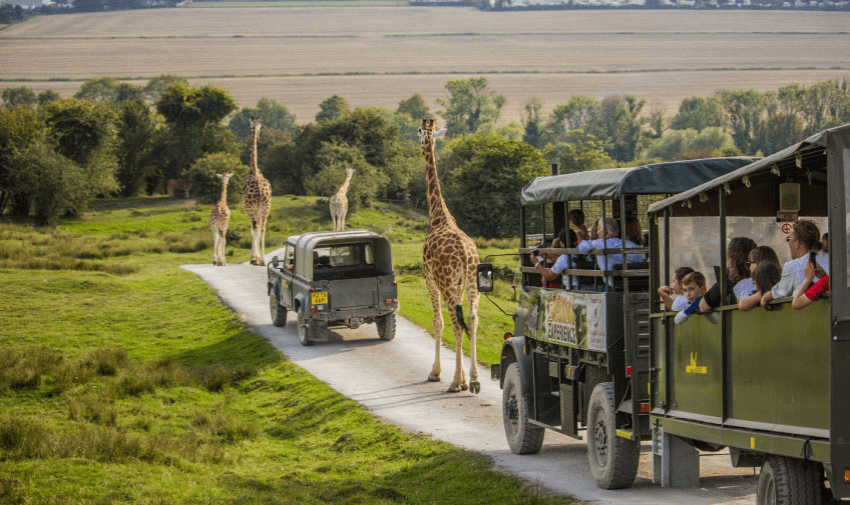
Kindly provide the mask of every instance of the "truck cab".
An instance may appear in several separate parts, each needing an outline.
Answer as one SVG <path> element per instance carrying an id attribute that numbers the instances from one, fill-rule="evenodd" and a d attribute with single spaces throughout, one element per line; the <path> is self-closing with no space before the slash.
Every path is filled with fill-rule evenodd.
<path id="1" fill-rule="evenodd" d="M 363 324 L 375 323 L 381 340 L 393 340 L 395 333 L 395 314 L 399 305 L 396 284 L 394 276 L 390 243 L 385 237 L 367 230 L 350 230 L 338 232 L 314 232 L 288 237 L 281 258 L 275 256 L 267 268 L 268 275 L 267 290 L 270 302 L 270 312 L 273 324 L 284 327 L 289 310 L 296 314 L 299 341 L 303 345 L 312 345 L 315 341 L 328 340 L 328 328 L 339 327 L 356 328 Z"/>

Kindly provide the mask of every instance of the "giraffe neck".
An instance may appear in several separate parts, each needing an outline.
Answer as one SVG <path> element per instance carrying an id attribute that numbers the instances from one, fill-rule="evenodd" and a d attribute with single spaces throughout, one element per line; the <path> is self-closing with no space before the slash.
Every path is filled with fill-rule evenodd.
<path id="1" fill-rule="evenodd" d="M 222 189 L 220 199 L 220 203 L 225 206 L 227 206 L 227 188 L 229 180 L 228 178 L 224 179 L 222 185 Z"/>
<path id="2" fill-rule="evenodd" d="M 337 195 L 344 196 L 347 192 L 351 178 L 352 178 L 353 173 L 349 174 L 347 174 L 345 181 L 339 189 L 337 193 Z"/>
<path id="3" fill-rule="evenodd" d="M 250 173 L 255 176 L 259 175 L 258 162 L 258 144 L 259 128 L 256 124 L 252 129 L 252 147 L 250 163 Z"/>
<path id="4" fill-rule="evenodd" d="M 426 176 L 427 198 L 429 213 L 429 230 L 445 225 L 454 225 L 455 221 L 447 207 L 441 193 L 440 184 L 436 166 L 433 139 L 429 139 L 423 146 L 423 152 L 426 162 Z"/>

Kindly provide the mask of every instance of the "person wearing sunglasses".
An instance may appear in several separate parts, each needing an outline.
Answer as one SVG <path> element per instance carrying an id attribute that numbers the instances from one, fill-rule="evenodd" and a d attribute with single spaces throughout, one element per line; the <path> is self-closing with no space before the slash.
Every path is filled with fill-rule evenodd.
<path id="1" fill-rule="evenodd" d="M 784 264 L 780 281 L 769 291 L 765 293 L 760 303 L 763 308 L 767 308 L 770 301 L 776 299 L 791 296 L 797 292 L 805 281 L 805 270 L 806 262 L 818 263 L 824 271 L 828 273 L 829 260 L 826 253 L 818 252 L 822 248 L 820 231 L 815 223 L 809 220 L 800 220 L 793 225 L 792 232 L 786 239 L 792 259 Z M 814 278 L 815 282 L 820 278 Z"/>

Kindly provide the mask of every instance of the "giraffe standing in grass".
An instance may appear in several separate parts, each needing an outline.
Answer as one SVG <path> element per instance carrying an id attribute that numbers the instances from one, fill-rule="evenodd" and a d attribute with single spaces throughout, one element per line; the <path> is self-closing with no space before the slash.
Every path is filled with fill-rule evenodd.
<path id="1" fill-rule="evenodd" d="M 333 231 L 344 231 L 345 223 L 345 219 L 348 209 L 348 200 L 346 195 L 350 181 L 355 170 L 350 168 L 345 170 L 346 174 L 346 178 L 344 182 L 337 192 L 330 199 L 330 212 L 333 223 Z"/>
<path id="2" fill-rule="evenodd" d="M 250 264 L 265 265 L 264 252 L 264 241 L 266 225 L 270 211 L 271 201 L 271 187 L 269 181 L 263 177 L 258 168 L 257 155 L 257 144 L 261 126 L 259 118 L 251 118 L 252 134 L 252 147 L 250 165 L 250 169 L 243 185 L 243 198 L 245 210 L 248 215 L 251 226 L 252 244 Z"/>
<path id="3" fill-rule="evenodd" d="M 454 378 L 447 391 L 454 392 L 468 389 L 474 393 L 480 393 L 480 384 L 478 380 L 476 346 L 477 312 L 480 295 L 477 290 L 475 274 L 479 256 L 474 241 L 457 226 L 442 197 L 435 160 L 434 141 L 446 131 L 435 132 L 434 120 L 423 120 L 419 133 L 426 165 L 426 180 L 429 223 L 423 247 L 425 277 L 433 308 L 433 326 L 435 341 L 435 360 L 428 380 L 436 382 L 441 380 L 440 350 L 442 341 L 443 319 L 441 308 L 441 298 L 445 299 L 455 336 L 456 364 Z M 468 386 L 463 368 L 462 342 L 464 331 L 469 335 L 471 363 Z M 462 306 L 464 293 L 467 293 L 469 304 L 469 324 L 464 323 Z"/>
<path id="4" fill-rule="evenodd" d="M 226 237 L 230 216 L 230 211 L 227 202 L 227 190 L 228 182 L 233 173 L 225 172 L 222 174 L 215 174 L 218 178 L 222 179 L 222 187 L 221 196 L 219 200 L 213 207 L 210 217 L 210 225 L 213 235 L 214 247 L 213 264 L 219 266 L 226 266 L 225 251 Z"/>

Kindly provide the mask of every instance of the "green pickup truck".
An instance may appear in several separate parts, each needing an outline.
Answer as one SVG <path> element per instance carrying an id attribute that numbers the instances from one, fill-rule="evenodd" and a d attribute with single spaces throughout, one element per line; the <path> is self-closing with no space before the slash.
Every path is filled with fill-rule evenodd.
<path id="1" fill-rule="evenodd" d="M 270 313 L 273 324 L 280 327 L 285 326 L 289 310 L 296 314 L 299 342 L 307 347 L 317 341 L 329 340 L 328 328 L 337 327 L 356 328 L 365 323 L 375 323 L 380 339 L 388 341 L 394 338 L 396 325 L 395 314 L 399 306 L 396 284 L 393 271 L 391 248 L 388 240 L 380 234 L 365 230 L 350 230 L 338 232 L 312 232 L 289 237 L 283 251 L 283 258 L 274 257 L 268 266 L 267 289 L 270 301 Z"/>

